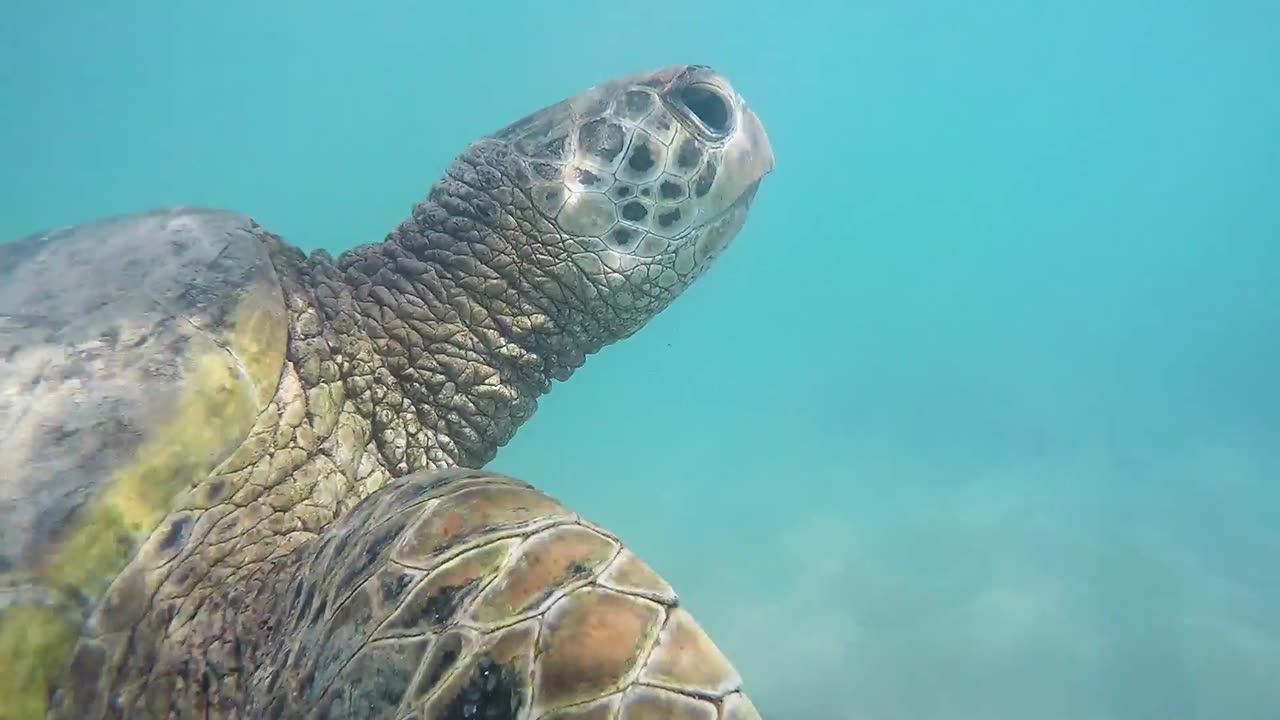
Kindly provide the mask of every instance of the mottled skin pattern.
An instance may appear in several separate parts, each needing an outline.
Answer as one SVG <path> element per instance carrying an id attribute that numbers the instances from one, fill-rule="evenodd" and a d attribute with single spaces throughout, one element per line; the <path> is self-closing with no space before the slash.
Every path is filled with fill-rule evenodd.
<path id="1" fill-rule="evenodd" d="M 521 481 L 478 471 L 455 470 L 411 475 L 357 506 L 319 539 L 278 560 L 227 604 L 206 608 L 210 629 L 228 640 L 246 690 L 248 717 L 591 718 L 628 708 L 622 717 L 754 718 L 735 671 L 677 602 L 671 588 L 612 536 Z M 220 677 L 211 677 L 204 698 L 217 703 Z M 236 638 L 258 638 L 261 642 L 236 644 Z M 244 607 L 264 610 L 243 615 Z"/>
<path id="2" fill-rule="evenodd" d="M 659 578 L 611 536 L 520 481 L 460 468 L 483 466 L 534 411 L 536 398 L 601 347 L 636 332 L 706 268 L 737 231 L 772 157 L 762 127 L 725 80 L 705 67 L 681 66 L 603 84 L 473 143 L 386 241 L 331 257 L 303 254 L 243 216 L 213 210 L 175 209 L 119 218 L 26 239 L 0 255 L 0 376 L 7 465 L 0 482 L 5 548 L 0 554 L 0 717 L 96 717 L 756 718 L 735 673 Z M 116 247 L 99 264 L 125 276 L 193 245 L 199 262 L 164 269 L 150 305 L 89 293 L 91 267 L 51 267 L 36 249 L 64 246 L 72 256 L 90 247 Z M 71 279 L 55 298 L 97 320 L 63 336 L 39 330 L 51 320 L 29 311 L 57 274 Z M 199 271 L 207 259 L 227 268 L 212 285 Z"/>

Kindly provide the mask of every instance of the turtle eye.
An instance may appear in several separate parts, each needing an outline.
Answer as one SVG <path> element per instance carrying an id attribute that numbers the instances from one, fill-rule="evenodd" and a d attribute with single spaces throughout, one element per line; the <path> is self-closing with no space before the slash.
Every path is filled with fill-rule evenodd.
<path id="1" fill-rule="evenodd" d="M 731 120 L 729 103 L 719 91 L 710 86 L 702 84 L 691 84 L 679 90 L 677 96 L 678 101 L 710 132 L 717 137 L 723 137 L 729 133 Z"/>

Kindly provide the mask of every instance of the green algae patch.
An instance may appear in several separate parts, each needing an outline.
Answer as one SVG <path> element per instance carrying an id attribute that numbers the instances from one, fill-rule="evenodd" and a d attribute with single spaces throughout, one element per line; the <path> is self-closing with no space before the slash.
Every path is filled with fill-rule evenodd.
<path id="1" fill-rule="evenodd" d="M 172 411 L 157 419 L 130 463 L 117 469 L 77 512 L 34 569 L 33 580 L 58 594 L 81 596 L 95 605 L 153 531 L 173 509 L 179 496 L 202 481 L 245 440 L 262 410 L 268 406 L 278 383 L 287 342 L 287 316 L 274 277 L 244 295 L 222 331 L 190 333 L 182 362 L 181 387 Z M 23 717 L 40 717 L 50 685 L 64 669 L 78 633 L 77 624 L 53 610 L 15 605 L 0 616 L 0 698 Z"/>
<path id="2" fill-rule="evenodd" d="M 20 605 L 0 609 L 0 720 L 24 720 L 41 718 L 45 715 L 49 688 L 61 672 L 75 641 L 77 632 L 75 623 L 62 610 L 36 605 Z"/>

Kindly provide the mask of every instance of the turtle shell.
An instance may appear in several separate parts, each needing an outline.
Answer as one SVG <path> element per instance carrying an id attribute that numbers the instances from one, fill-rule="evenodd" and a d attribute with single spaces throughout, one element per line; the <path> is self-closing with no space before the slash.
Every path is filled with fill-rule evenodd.
<path id="1" fill-rule="evenodd" d="M 87 613 L 172 506 L 174 498 L 204 476 L 235 450 L 275 392 L 287 348 L 288 314 L 262 231 L 246 216 L 220 210 L 173 208 L 110 218 L 35 234 L 0 246 L 0 530 L 0 694 L 17 714 L 40 711 L 47 677 L 64 660 Z"/>

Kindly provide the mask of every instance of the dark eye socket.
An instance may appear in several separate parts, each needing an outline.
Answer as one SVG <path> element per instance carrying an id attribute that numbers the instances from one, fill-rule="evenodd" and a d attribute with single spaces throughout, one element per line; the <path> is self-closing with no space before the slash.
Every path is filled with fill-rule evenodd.
<path id="1" fill-rule="evenodd" d="M 725 98 L 716 90 L 706 85 L 694 84 L 682 88 L 678 93 L 679 100 L 708 130 L 717 135 L 723 135 L 728 133 L 730 129 L 730 116 L 729 105 Z"/>

